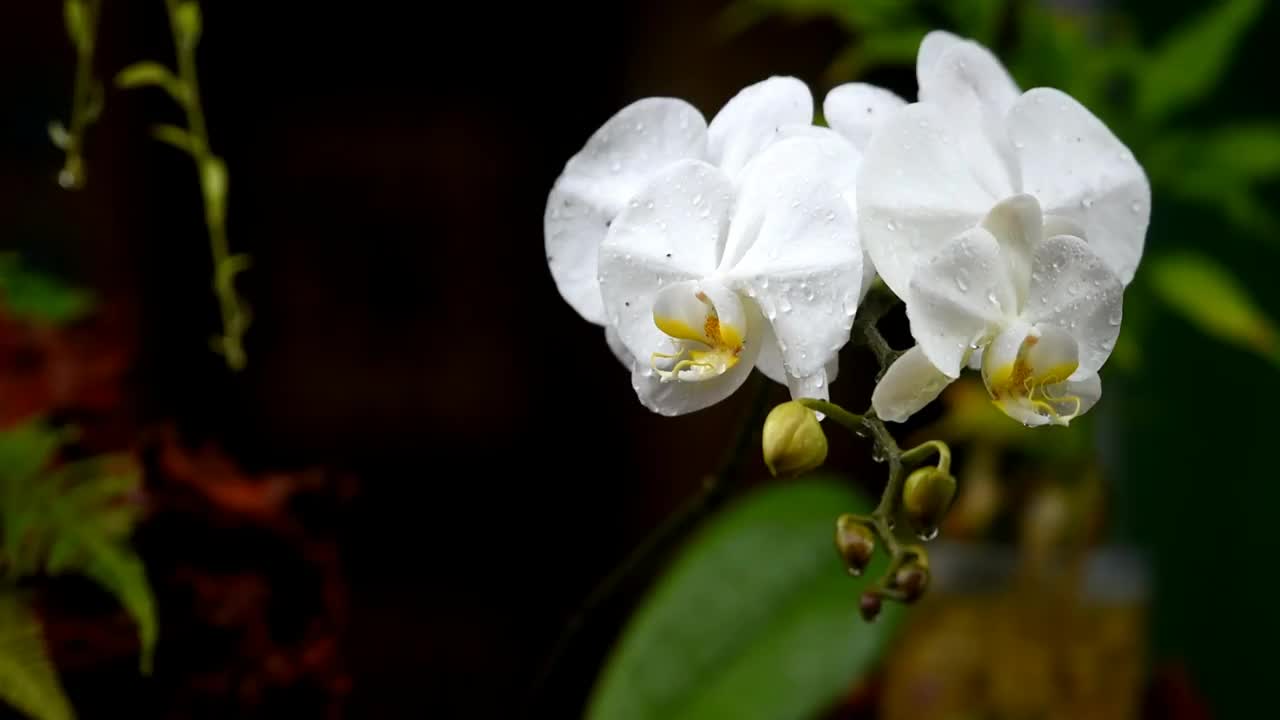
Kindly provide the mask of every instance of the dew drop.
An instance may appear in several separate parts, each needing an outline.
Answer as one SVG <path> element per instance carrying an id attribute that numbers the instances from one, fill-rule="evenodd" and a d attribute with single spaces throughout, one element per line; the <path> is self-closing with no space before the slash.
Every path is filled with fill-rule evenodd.
<path id="1" fill-rule="evenodd" d="M 1111 326 L 1118 326 L 1121 324 L 1122 316 L 1121 312 L 1118 310 L 1109 315 L 1108 321 Z"/>
<path id="2" fill-rule="evenodd" d="M 1130 206 L 1131 211 L 1135 214 L 1139 214 L 1143 208 L 1140 202 L 1134 201 Z"/>
<path id="3" fill-rule="evenodd" d="M 898 227 L 896 222 L 891 219 L 886 224 L 887 229 L 890 231 L 896 231 Z"/>
<path id="4" fill-rule="evenodd" d="M 695 207 L 701 205 L 703 198 L 704 197 L 700 194 L 695 194 L 692 199 L 692 203 Z"/>
<path id="5" fill-rule="evenodd" d="M 954 279 L 957 287 L 961 292 L 967 292 L 969 289 L 969 281 L 964 271 L 962 270 L 957 273 Z"/>
<path id="6" fill-rule="evenodd" d="M 928 528 L 924 528 L 918 531 L 916 535 L 921 541 L 928 542 L 937 538 L 939 534 L 939 530 L 936 526 Z"/>

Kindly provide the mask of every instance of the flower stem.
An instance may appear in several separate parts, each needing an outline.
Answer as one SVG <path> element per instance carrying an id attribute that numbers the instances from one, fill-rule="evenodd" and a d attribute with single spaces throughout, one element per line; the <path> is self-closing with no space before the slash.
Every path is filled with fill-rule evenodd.
<path id="1" fill-rule="evenodd" d="M 250 324 L 250 315 L 246 305 L 238 294 L 234 284 L 236 276 L 248 267 L 248 256 L 231 254 L 226 229 L 226 207 L 227 181 L 224 161 L 211 151 L 199 87 L 195 55 L 197 43 L 185 34 L 191 32 L 191 28 L 183 28 L 179 14 L 181 4 L 195 0 L 165 0 L 166 8 L 176 53 L 178 75 L 185 90 L 183 105 L 187 122 L 187 131 L 191 139 L 189 152 L 195 162 L 204 203 L 213 267 L 213 287 L 218 300 L 223 333 L 213 340 L 214 349 L 223 356 L 231 370 L 242 370 L 247 361 L 242 339 Z"/>
<path id="2" fill-rule="evenodd" d="M 85 178 L 85 168 L 83 156 L 85 134 L 88 128 L 97 118 L 101 111 L 102 99 L 102 90 L 94 81 L 93 66 L 102 0 L 87 0 L 80 5 L 82 24 L 72 39 L 77 48 L 77 60 L 73 91 L 70 125 L 62 142 L 65 153 L 64 165 L 58 176 L 58 182 L 64 189 L 78 189 L 83 185 Z"/>

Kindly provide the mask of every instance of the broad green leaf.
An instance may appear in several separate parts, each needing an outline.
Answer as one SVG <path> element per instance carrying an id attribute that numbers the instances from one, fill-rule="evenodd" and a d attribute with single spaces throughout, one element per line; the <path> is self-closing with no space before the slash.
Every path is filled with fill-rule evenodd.
<path id="1" fill-rule="evenodd" d="M 189 95 L 189 91 L 185 83 L 173 74 L 169 68 L 157 62 L 151 61 L 141 61 L 127 67 L 118 73 L 115 80 L 117 87 L 128 89 L 151 86 L 163 88 L 179 105 L 186 105 Z"/>
<path id="2" fill-rule="evenodd" d="M 1241 36 L 1265 6 L 1262 0 L 1227 0 L 1223 2 L 1209 4 L 1206 11 L 1186 22 L 1172 33 L 1148 56 L 1144 71 L 1138 75 L 1137 106 L 1141 115 L 1153 120 L 1160 119 L 1204 97 L 1223 75 Z"/>
<path id="3" fill-rule="evenodd" d="M 24 597 L 11 588 L 0 591 L 0 700 L 34 720 L 70 720 L 74 714 L 47 651 L 40 621 Z"/>
<path id="4" fill-rule="evenodd" d="M 1229 270 L 1206 256 L 1187 252 L 1152 259 L 1146 271 L 1156 294 L 1164 303 L 1204 332 L 1221 340 L 1253 351 L 1275 362 L 1280 362 L 1276 329 L 1270 318 L 1261 310 Z"/>
<path id="5" fill-rule="evenodd" d="M 628 718 L 770 720 L 813 717 L 856 683 L 878 659 L 899 618 L 900 609 L 889 603 L 876 623 L 864 623 L 858 613 L 859 594 L 869 580 L 854 580 L 845 573 L 833 547 L 834 522 L 841 512 L 870 510 L 870 503 L 843 484 L 830 480 L 809 480 L 768 486 L 709 519 L 675 560 L 632 617 L 594 689 L 588 714 L 593 720 L 622 720 Z M 883 557 L 868 572 L 868 577 L 880 576 Z"/>
<path id="6" fill-rule="evenodd" d="M 58 324 L 73 322 L 81 318 L 92 308 L 93 301 L 91 293 L 66 285 L 51 276 L 26 268 L 14 254 L 0 254 L 0 303 L 10 315 L 20 318 Z"/>

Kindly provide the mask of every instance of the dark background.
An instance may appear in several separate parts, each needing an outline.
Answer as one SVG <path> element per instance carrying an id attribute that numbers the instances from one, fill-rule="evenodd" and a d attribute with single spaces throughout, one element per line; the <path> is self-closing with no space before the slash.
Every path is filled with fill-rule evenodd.
<path id="1" fill-rule="evenodd" d="M 57 3 L 3 3 L 0 19 L 0 245 L 96 290 L 135 331 L 140 343 L 129 383 L 137 423 L 174 421 L 189 444 L 213 442 L 250 470 L 324 466 L 359 478 L 355 500 L 323 510 L 317 522 L 339 542 L 351 606 L 342 649 L 352 682 L 350 717 L 496 716 L 514 709 L 570 611 L 600 577 L 715 466 L 743 398 L 690 417 L 663 420 L 642 410 L 601 335 L 560 300 L 545 266 L 541 224 L 546 194 L 563 164 L 610 114 L 637 98 L 658 94 L 687 98 L 709 116 L 739 88 L 775 73 L 809 80 L 819 100 L 828 88 L 819 79 L 846 36 L 830 22 L 771 22 L 729 39 L 711 29 L 721 2 L 690 2 L 565 4 L 291 3 L 206 2 L 200 72 L 212 143 L 231 169 L 230 238 L 255 263 L 240 285 L 254 310 L 247 371 L 232 375 L 206 347 L 217 321 L 198 191 L 188 158 L 147 138 L 146 124 L 180 117 L 158 90 L 110 91 L 104 118 L 88 135 L 88 187 L 70 194 L 55 183 L 61 153 L 46 141 L 45 124 L 67 117 L 74 62 Z M 1169 317 L 1168 341 L 1147 354 L 1171 359 L 1150 376 L 1116 391 L 1127 403 L 1111 417 L 1112 442 L 1135 442 L 1117 464 L 1130 474 L 1163 473 L 1166 490 L 1124 496 L 1137 521 L 1126 530 L 1144 542 L 1186 526 L 1190 556 L 1169 555 L 1162 568 L 1218 563 L 1212 531 L 1198 529 L 1201 479 L 1213 481 L 1216 501 L 1249 508 L 1245 483 L 1276 483 L 1261 460 L 1241 472 L 1213 461 L 1216 448 L 1270 438 L 1277 379 L 1255 360 L 1203 344 Z M 1165 621 L 1189 629 L 1164 652 L 1232 662 L 1231 678 L 1201 675 L 1220 707 L 1244 708 L 1236 681 L 1262 679 L 1267 645 L 1245 634 L 1268 604 L 1239 584 L 1267 582 L 1271 561 L 1225 561 L 1226 591 L 1202 576 L 1171 580 L 1178 596 L 1206 587 L 1200 607 L 1179 605 Z M 69 679 L 74 698 L 111 701 L 111 713 L 159 714 L 196 652 L 173 641 L 162 602 L 158 673 L 148 681 L 120 671 L 109 682 Z M 136 59 L 172 57 L 161 1 L 106 2 L 98 65 L 105 77 Z M 1270 72 L 1276 13 L 1272 8 L 1207 113 L 1273 114 L 1279 109 Z M 547 714 L 574 716 L 625 607 L 610 607 L 572 652 L 544 698 Z M 1272 276 L 1276 252 L 1244 245 L 1228 254 L 1270 308 L 1280 307 Z M 1200 2 L 1125 3 L 1142 34 L 1157 37 Z M 1179 392 L 1193 420 L 1182 424 L 1142 410 L 1147 396 Z M 1253 506 L 1244 529 L 1268 541 L 1273 508 Z M 168 539 L 143 532 L 143 556 L 179 554 Z M 909 95 L 915 80 L 906 70 L 871 77 Z M 1185 218 L 1163 214 L 1158 196 L 1152 237 Z M 1216 631 L 1190 628 L 1237 612 Z M 1186 214 L 1212 243 L 1214 225 Z M 1214 412 L 1225 404 L 1236 409 L 1219 423 Z M 85 717 L 105 714 L 91 701 Z"/>

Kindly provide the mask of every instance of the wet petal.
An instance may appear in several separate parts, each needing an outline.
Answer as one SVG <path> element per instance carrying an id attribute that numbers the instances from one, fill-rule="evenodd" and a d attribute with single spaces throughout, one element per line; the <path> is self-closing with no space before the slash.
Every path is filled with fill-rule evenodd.
<path id="1" fill-rule="evenodd" d="M 782 128 L 791 125 L 811 125 L 813 118 L 813 99 L 808 87 L 801 81 L 792 77 L 773 77 L 743 89 L 713 118 L 708 128 L 708 158 L 729 177 L 733 177 L 755 156 L 778 139 Z"/>
<path id="2" fill-rule="evenodd" d="M 920 268 L 913 277 L 906 300 L 912 333 L 923 352 L 940 371 L 953 378 L 958 376 L 970 353 L 982 345 L 1014 316 L 1015 293 L 1005 268 L 1000 246 L 992 234 L 978 226 L 961 235 L 945 246 L 932 261 Z"/>
<path id="3" fill-rule="evenodd" d="M 1046 213 L 1066 217 L 1084 228 L 1084 237 L 1125 285 L 1131 280 L 1143 250 L 1150 214 L 1150 187 L 1144 172 L 1131 153 L 1102 122 L 1070 96 L 1049 88 L 1032 89 L 1019 99 L 1008 115 L 1008 130 L 1019 158 L 1024 191 L 1036 195 Z"/>
<path id="4" fill-rule="evenodd" d="M 597 278 L 598 249 L 610 225 L 627 202 L 657 172 L 680 159 L 703 159 L 707 150 L 707 122 L 697 110 L 682 100 L 650 97 L 627 106 L 602 126 L 567 164 L 549 195 L 544 216 L 544 236 L 548 263 L 560 293 L 586 320 L 605 325 L 605 316 Z"/>
<path id="5" fill-rule="evenodd" d="M 872 404 L 877 416 L 891 422 L 903 422 L 934 400 L 953 380 L 934 366 L 928 359 L 918 344 L 898 357 L 873 390 Z"/>

